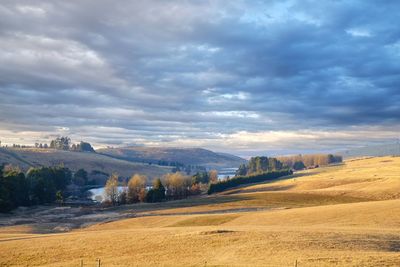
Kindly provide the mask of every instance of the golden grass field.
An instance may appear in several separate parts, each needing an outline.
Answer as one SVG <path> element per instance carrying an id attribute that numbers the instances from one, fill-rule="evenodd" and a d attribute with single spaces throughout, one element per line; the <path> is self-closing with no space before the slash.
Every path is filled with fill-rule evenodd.
<path id="1" fill-rule="evenodd" d="M 231 190 L 222 194 L 164 203 L 158 205 L 148 204 L 133 205 L 117 208 L 118 212 L 133 212 L 139 217 L 94 225 L 66 233 L 46 234 L 34 234 L 33 226 L 25 225 L 0 228 L 0 266 L 79 266 L 82 259 L 85 266 L 96 266 L 96 258 L 101 258 L 101 266 L 294 266 L 297 259 L 297 266 L 400 266 L 400 157 L 381 157 L 348 161 L 344 164 L 300 172 L 291 177 L 274 182 L 254 185 Z"/>

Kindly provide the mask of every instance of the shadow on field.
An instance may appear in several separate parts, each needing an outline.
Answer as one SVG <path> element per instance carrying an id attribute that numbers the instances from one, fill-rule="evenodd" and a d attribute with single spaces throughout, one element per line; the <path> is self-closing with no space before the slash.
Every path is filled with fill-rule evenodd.
<path id="1" fill-rule="evenodd" d="M 260 183 L 253 183 L 241 185 L 238 186 L 220 193 L 218 194 L 223 195 L 228 195 L 240 193 L 260 192 L 265 191 L 284 191 L 292 188 L 296 186 L 294 185 L 278 186 L 271 186 L 262 188 L 246 189 L 244 188 L 250 187 L 256 185 L 265 185 L 273 183 L 280 181 L 295 179 L 300 178 L 304 176 L 310 176 L 315 175 L 314 173 L 310 174 L 311 173 L 295 173 L 295 174 L 268 181 L 267 181 Z"/>
<path id="2" fill-rule="evenodd" d="M 241 193 L 250 193 L 259 192 L 278 191 L 283 191 L 288 190 L 296 186 L 294 185 L 287 185 L 285 186 L 268 186 L 260 188 L 246 189 L 237 189 L 231 190 L 227 192 L 223 193 L 223 195 L 229 195 Z"/>
<path id="3" fill-rule="evenodd" d="M 388 251 L 391 252 L 400 252 L 400 240 L 394 240 L 389 243 L 389 247 Z"/>
<path id="4" fill-rule="evenodd" d="M 170 209 L 180 208 L 193 207 L 207 205 L 213 205 L 218 204 L 231 203 L 245 200 L 246 199 L 242 196 L 215 195 L 208 196 L 204 196 L 192 197 L 186 199 L 169 201 L 157 203 L 146 203 L 127 205 L 122 206 L 118 207 L 114 207 L 108 208 L 111 210 L 123 212 L 135 212 L 135 213 L 151 211 L 158 211 Z"/>

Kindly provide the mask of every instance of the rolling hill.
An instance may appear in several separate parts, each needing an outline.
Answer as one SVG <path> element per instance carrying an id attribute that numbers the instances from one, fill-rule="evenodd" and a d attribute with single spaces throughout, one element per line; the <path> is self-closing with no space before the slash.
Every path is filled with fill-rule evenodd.
<path id="1" fill-rule="evenodd" d="M 103 266 L 385 266 L 400 266 L 400 157 L 383 157 L 344 161 L 344 164 L 303 171 L 276 181 L 241 187 L 219 194 L 163 203 L 130 205 L 110 209 L 99 214 L 108 216 L 104 222 L 68 232 L 45 234 L 43 227 L 43 211 L 38 212 L 40 219 L 38 224 L 20 223 L 13 226 L 0 227 L 0 266 L 79 266 L 82 259 L 85 266 L 95 265 L 95 259 L 100 258 Z M 82 224 L 97 214 L 81 215 Z M 130 214 L 135 218 L 120 219 L 119 214 Z M 118 221 L 109 220 L 114 216 Z M 35 216 L 29 215 L 31 221 Z"/>
<path id="2" fill-rule="evenodd" d="M 186 165 L 195 165 L 218 169 L 226 167 L 239 167 L 240 164 L 246 162 L 246 160 L 230 154 L 222 153 L 218 153 L 208 150 L 200 148 L 173 148 L 151 147 L 132 147 L 99 149 L 97 152 L 108 156 L 135 162 L 147 162 L 156 163 L 163 161 L 167 163 L 171 163 L 175 162 Z"/>
<path id="3" fill-rule="evenodd" d="M 84 152 L 77 152 L 49 149 L 23 148 L 0 148 L 0 163 L 11 164 L 17 166 L 26 171 L 29 167 L 36 166 L 52 166 L 62 164 L 72 170 L 75 171 L 81 168 L 85 169 L 89 174 L 92 173 L 93 178 L 97 178 L 101 184 L 107 178 L 107 174 L 115 172 L 124 177 L 129 177 L 135 173 L 140 173 L 149 176 L 150 178 L 162 175 L 171 171 L 171 167 L 160 166 L 122 160 L 96 153 Z"/>
<path id="4" fill-rule="evenodd" d="M 340 154 L 345 158 L 365 157 L 369 156 L 376 157 L 383 156 L 400 155 L 400 144 L 398 143 L 391 143 L 393 144 L 389 144 L 375 145 L 357 148 L 346 150 L 339 153 Z"/>

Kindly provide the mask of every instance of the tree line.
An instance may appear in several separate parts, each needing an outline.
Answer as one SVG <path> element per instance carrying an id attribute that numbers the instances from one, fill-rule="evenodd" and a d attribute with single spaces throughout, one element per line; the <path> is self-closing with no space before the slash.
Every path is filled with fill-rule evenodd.
<path id="1" fill-rule="evenodd" d="M 50 141 L 50 144 L 44 143 L 35 143 L 34 146 L 35 148 L 43 148 L 45 149 L 50 148 L 60 150 L 72 151 L 83 152 L 95 152 L 94 148 L 92 147 L 90 143 L 82 141 L 76 144 L 71 142 L 71 139 L 67 136 L 62 136 Z M 25 145 L 13 144 L 12 147 L 15 148 L 29 148 L 33 147 L 33 146 Z M 0 142 L 0 148 L 1 146 L 1 140 Z"/>
<path id="2" fill-rule="evenodd" d="M 299 170 L 307 168 L 313 168 L 321 166 L 324 166 L 335 163 L 341 163 L 343 159 L 342 160 L 342 156 L 330 154 L 311 154 L 307 155 L 300 155 L 290 156 L 278 157 L 277 159 L 280 161 L 286 166 L 290 168 L 295 170 Z"/>
<path id="3" fill-rule="evenodd" d="M 284 167 L 282 163 L 283 162 L 281 162 L 275 158 L 263 156 L 256 156 L 258 157 L 253 157 L 249 160 L 247 164 L 241 164 L 236 172 L 235 176 L 246 176 L 265 173 L 266 172 L 268 172 L 280 170 Z"/>
<path id="4" fill-rule="evenodd" d="M 78 179 L 82 173 L 78 173 L 78 175 L 73 176 L 71 171 L 69 169 L 62 166 L 52 167 L 43 167 L 31 168 L 24 174 L 19 168 L 8 165 L 9 166 L 1 166 L 0 171 L 0 212 L 6 212 L 18 207 L 19 206 L 27 206 L 50 203 L 57 201 L 62 202 L 65 196 L 66 189 L 72 180 Z"/>
<path id="5" fill-rule="evenodd" d="M 84 152 L 96 152 L 93 148 L 90 143 L 85 142 L 81 141 L 80 143 L 74 144 L 71 143 L 71 139 L 67 136 L 63 136 L 55 139 L 50 142 L 50 148 L 61 150 L 77 151 Z"/>
<path id="6" fill-rule="evenodd" d="M 241 164 L 236 172 L 234 177 L 230 179 L 226 179 L 209 185 L 208 194 L 210 194 L 223 191 L 230 188 L 235 187 L 239 185 L 251 183 L 262 182 L 278 178 L 282 176 L 288 175 L 292 173 L 290 169 L 286 166 L 281 161 L 276 158 L 263 156 L 258 156 L 250 158 L 247 164 Z"/>
<path id="7" fill-rule="evenodd" d="M 182 172 L 170 173 L 154 180 L 150 186 L 146 176 L 138 174 L 133 175 L 127 182 L 121 182 L 117 174 L 112 174 L 106 182 L 105 191 L 106 200 L 113 205 L 143 202 L 156 202 L 186 198 L 207 191 L 209 194 L 222 191 L 243 184 L 261 182 L 278 178 L 282 176 L 291 174 L 291 169 L 301 169 L 310 166 L 324 165 L 343 161 L 341 156 L 327 155 L 311 155 L 275 158 L 261 157 L 252 157 L 247 164 L 242 164 L 238 169 L 234 178 L 218 181 L 218 174 L 216 170 L 198 172 L 194 175 L 190 176 Z M 63 166 L 30 168 L 25 174 L 17 167 L 1 165 L 0 170 L 0 212 L 5 212 L 20 206 L 26 206 L 58 202 L 62 202 L 68 195 L 67 187 L 72 184 L 81 189 L 90 183 L 87 172 L 81 169 L 74 173 Z M 118 189 L 122 185 L 123 190 Z"/>
<path id="8" fill-rule="evenodd" d="M 236 176 L 230 179 L 221 180 L 216 183 L 212 183 L 209 185 L 208 194 L 211 194 L 223 191 L 237 186 L 246 184 L 263 182 L 271 180 L 276 179 L 283 176 L 291 175 L 292 171 L 288 169 L 284 170 L 277 170 L 246 176 Z"/>
<path id="9" fill-rule="evenodd" d="M 84 169 L 80 169 L 74 173 L 64 166 L 44 167 L 32 167 L 25 173 L 18 168 L 11 165 L 0 165 L 0 212 L 7 212 L 20 206 L 28 206 L 53 203 L 63 203 L 64 199 L 72 194 L 76 196 L 76 189 L 83 190 L 85 186 L 91 184 L 88 180 L 88 174 Z M 209 172 L 204 172 L 191 176 L 186 175 L 180 172 L 167 174 L 160 178 L 154 180 L 151 186 L 148 185 L 148 180 L 146 176 L 138 174 L 133 175 L 127 183 L 122 183 L 124 190 L 117 190 L 120 184 L 118 174 L 112 174 L 107 181 L 105 187 L 106 200 L 113 205 L 122 204 L 144 202 L 157 202 L 169 200 L 182 199 L 192 195 L 200 194 L 202 191 L 206 191 L 207 185 L 210 181 L 216 181 L 218 176 L 216 171 Z M 69 187 L 73 185 L 76 187 Z"/>
<path id="10" fill-rule="evenodd" d="M 74 185 L 83 188 L 83 186 L 90 184 L 88 180 L 88 174 L 84 169 L 80 169 L 74 173 L 69 169 L 61 165 L 60 166 L 46 167 L 31 167 L 26 173 L 22 172 L 19 168 L 11 165 L 0 165 L 0 212 L 7 212 L 20 206 L 28 206 L 53 203 L 56 202 L 63 203 L 64 199 L 70 195 L 69 185 Z"/>
<path id="11" fill-rule="evenodd" d="M 265 181 L 274 179 L 293 173 L 284 164 L 275 158 L 261 157 L 254 157 L 246 164 L 242 164 L 237 171 L 235 177 L 221 181 L 218 180 L 218 174 L 216 170 L 212 170 L 209 172 L 199 172 L 192 176 L 186 175 L 182 172 L 170 173 L 163 176 L 157 179 L 153 182 L 153 186 L 147 186 L 147 177 L 145 176 L 136 174 L 130 178 L 121 191 L 118 190 L 119 183 L 117 174 L 111 175 L 106 184 L 105 192 L 106 202 L 113 205 L 129 203 L 146 202 L 159 202 L 169 200 L 173 200 L 186 198 L 190 196 L 200 194 L 208 186 L 208 194 L 219 192 L 238 185 Z"/>
<path id="12" fill-rule="evenodd" d="M 106 182 L 105 193 L 106 203 L 113 205 L 128 204 L 143 202 L 149 202 L 149 203 L 166 201 L 171 200 L 183 199 L 195 195 L 201 194 L 201 192 L 206 190 L 208 183 L 213 182 L 217 182 L 218 178 L 218 174 L 216 170 L 212 170 L 209 172 L 199 172 L 192 176 L 187 175 L 181 172 L 169 173 L 161 177 L 154 180 L 151 186 L 148 185 L 148 179 L 145 175 L 135 174 L 127 182 L 120 184 L 117 174 L 112 174 Z M 122 190 L 119 190 L 119 186 L 122 186 Z"/>

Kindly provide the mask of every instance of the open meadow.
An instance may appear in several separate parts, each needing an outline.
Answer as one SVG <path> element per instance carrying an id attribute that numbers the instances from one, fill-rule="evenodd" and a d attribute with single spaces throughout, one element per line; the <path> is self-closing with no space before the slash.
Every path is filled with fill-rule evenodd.
<path id="1" fill-rule="evenodd" d="M 101 259 L 101 266 L 295 266 L 297 260 L 297 266 L 400 266 L 400 157 L 379 157 L 345 161 L 339 165 L 302 171 L 276 181 L 237 188 L 218 194 L 156 204 L 145 204 L 129 205 L 109 209 L 110 219 L 98 223 L 94 223 L 66 232 L 47 231 L 40 228 L 38 223 L 24 223 L 0 228 L 0 266 L 82 266 L 96 266 L 96 258 Z M 112 214 L 132 217 L 112 221 Z"/>

